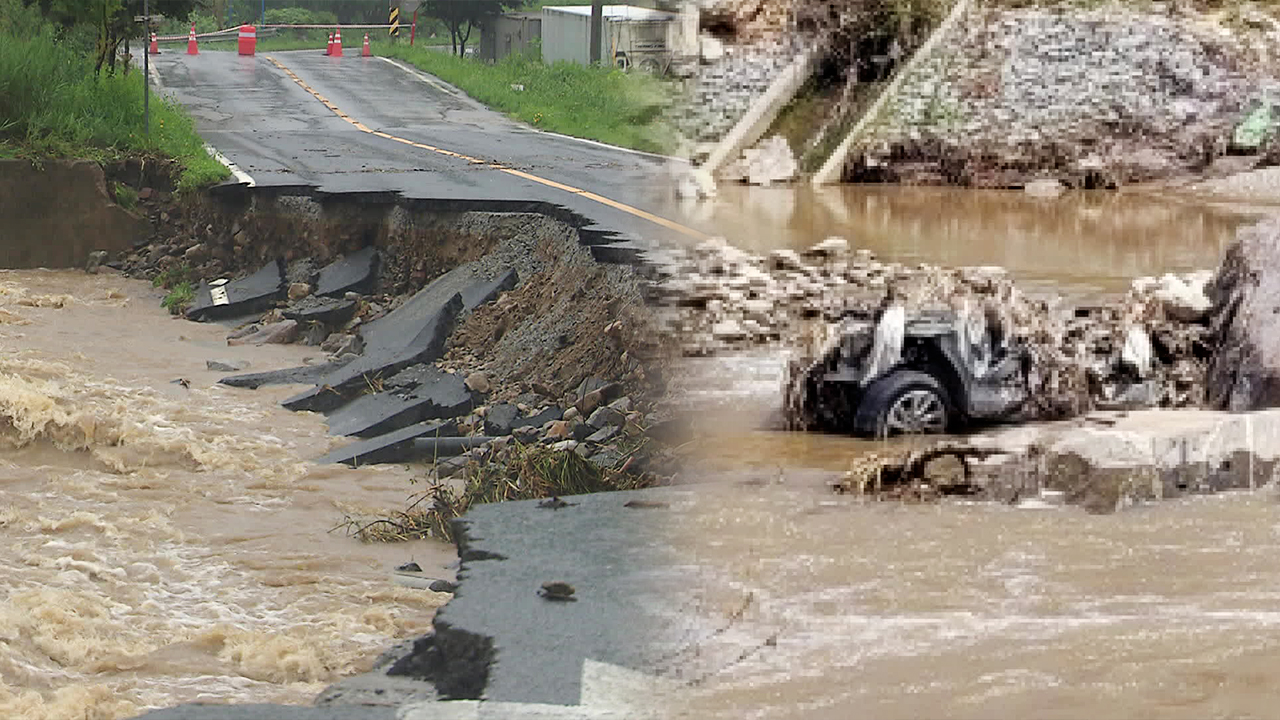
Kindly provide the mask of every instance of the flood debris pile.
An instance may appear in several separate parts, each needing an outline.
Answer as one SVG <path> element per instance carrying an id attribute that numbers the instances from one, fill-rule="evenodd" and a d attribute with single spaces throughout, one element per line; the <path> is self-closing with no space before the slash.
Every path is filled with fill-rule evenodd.
<path id="1" fill-rule="evenodd" d="M 788 423 L 801 428 L 820 426 L 824 408 L 814 406 L 804 384 L 813 374 L 831 371 L 830 362 L 837 353 L 858 353 L 855 364 L 868 366 L 874 346 L 869 340 L 854 348 L 847 344 L 850 323 L 874 328 L 889 308 L 899 306 L 906 318 L 945 312 L 973 342 L 969 363 L 981 363 L 996 355 L 1025 354 L 1027 361 L 1011 378 L 1027 397 L 1017 416 L 1028 420 L 1070 417 L 1096 408 L 1187 407 L 1203 403 L 1205 367 L 1210 354 L 1207 342 L 1209 303 L 1204 293 L 1209 273 L 1139 279 L 1125 296 L 1109 304 L 1092 307 L 1070 307 L 1058 297 L 1033 296 L 1021 291 L 1002 267 L 949 268 L 882 262 L 867 250 L 852 251 L 846 240 L 833 237 L 801 253 L 779 249 L 764 257 L 747 253 L 718 238 L 706 241 L 689 250 L 669 249 L 661 259 L 655 302 L 663 324 L 688 356 L 723 354 L 768 344 L 790 351 Z M 882 371 L 897 361 L 891 358 L 880 362 Z"/>
<path id="2" fill-rule="evenodd" d="M 916 184 L 958 184 L 979 187 L 1020 187 L 1037 179 L 1053 179 L 1069 187 L 1108 187 L 1200 172 L 1236 143 L 1236 125 L 1262 103 L 1274 103 L 1280 96 L 1272 50 L 1260 55 L 1250 47 L 1253 41 L 1274 47 L 1278 23 L 1265 13 L 1250 9 L 1251 22 L 1225 26 L 1215 17 L 1184 9 L 1166 15 L 1117 5 L 1095 9 L 1040 7 L 1017 8 L 976 5 L 904 81 L 852 155 L 845 170 L 845 178 Z M 1258 153 L 1257 143 L 1240 151 Z"/>

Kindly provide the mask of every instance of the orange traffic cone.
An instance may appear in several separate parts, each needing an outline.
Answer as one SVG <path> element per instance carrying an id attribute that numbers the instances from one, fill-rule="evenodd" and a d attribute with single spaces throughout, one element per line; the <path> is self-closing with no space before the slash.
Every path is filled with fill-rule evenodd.
<path id="1" fill-rule="evenodd" d="M 198 55 L 197 40 L 195 30 L 195 24 L 192 23 L 189 36 L 187 54 L 190 55 Z"/>
<path id="2" fill-rule="evenodd" d="M 149 50 L 148 51 L 150 55 L 158 55 L 159 53 L 157 35 L 153 32 L 151 35 Z"/>
<path id="3" fill-rule="evenodd" d="M 338 57 L 343 57 L 340 28 L 335 31 L 333 42 L 333 56 Z"/>
<path id="4" fill-rule="evenodd" d="M 328 38 L 327 45 L 325 53 L 326 56 L 331 56 L 333 53 L 333 33 L 329 33 Z"/>
<path id="5" fill-rule="evenodd" d="M 365 33 L 363 41 L 362 54 L 361 52 L 362 57 L 370 57 L 371 53 L 369 37 L 367 33 Z"/>

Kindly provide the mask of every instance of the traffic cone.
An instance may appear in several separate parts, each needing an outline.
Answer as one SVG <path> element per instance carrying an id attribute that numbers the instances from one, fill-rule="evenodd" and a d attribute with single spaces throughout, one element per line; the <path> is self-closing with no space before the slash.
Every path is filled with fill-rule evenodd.
<path id="1" fill-rule="evenodd" d="M 343 57 L 340 28 L 335 31 L 333 42 L 333 56 L 338 57 Z"/>
<path id="2" fill-rule="evenodd" d="M 192 23 L 189 36 L 187 54 L 190 55 L 198 55 L 198 49 L 195 28 L 195 24 Z"/>
<path id="3" fill-rule="evenodd" d="M 362 54 L 361 52 L 362 57 L 370 57 L 371 53 L 369 37 L 367 33 L 365 33 L 363 41 Z"/>
<path id="4" fill-rule="evenodd" d="M 325 53 L 326 56 L 331 56 L 333 53 L 333 33 L 329 33 L 328 38 L 327 45 Z"/>
<path id="5" fill-rule="evenodd" d="M 151 35 L 150 44 L 148 52 L 151 55 L 157 55 L 161 53 L 159 53 L 157 36 L 154 32 Z"/>

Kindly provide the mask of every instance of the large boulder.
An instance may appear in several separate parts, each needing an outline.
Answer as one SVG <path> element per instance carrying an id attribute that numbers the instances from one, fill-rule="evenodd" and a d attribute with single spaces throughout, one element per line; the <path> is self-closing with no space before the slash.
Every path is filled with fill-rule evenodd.
<path id="1" fill-rule="evenodd" d="M 1209 366 L 1207 382 L 1207 399 L 1211 407 L 1235 411 L 1253 410 L 1280 406 L 1280 219 L 1270 218 L 1238 232 L 1237 241 L 1227 251 L 1216 278 L 1207 290 L 1212 303 L 1210 343 L 1214 350 Z"/>

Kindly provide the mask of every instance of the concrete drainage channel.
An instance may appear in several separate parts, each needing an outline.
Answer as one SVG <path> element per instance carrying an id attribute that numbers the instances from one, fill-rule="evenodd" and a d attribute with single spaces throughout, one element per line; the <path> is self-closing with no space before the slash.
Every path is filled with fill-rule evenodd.
<path id="1" fill-rule="evenodd" d="M 663 477 L 667 462 L 652 430 L 664 424 L 653 401 L 662 391 L 659 350 L 644 307 L 644 274 L 635 249 L 557 208 L 519 203 L 504 205 L 417 201 L 384 194 L 328 195 L 306 188 L 232 188 L 192 202 L 152 208 L 152 238 L 108 265 L 174 285 L 189 283 L 188 319 L 226 324 L 230 358 L 210 359 L 210 366 L 227 372 L 221 383 L 250 390 L 269 384 L 311 384 L 284 402 L 287 408 L 325 413 L 332 434 L 353 440 L 314 461 L 325 463 L 427 462 L 441 481 L 479 462 L 503 462 L 503 452 L 526 446 L 561 453 L 596 472 L 634 478 L 628 487 L 642 487 Z M 390 650 L 367 675 L 344 680 L 321 695 L 315 708 L 186 705 L 148 713 L 147 718 L 390 718 L 416 702 L 430 702 L 413 717 L 578 716 L 618 713 L 639 718 L 654 710 L 652 648 L 661 646 L 654 623 L 642 621 L 648 603 L 635 576 L 675 565 L 644 529 L 662 504 L 654 489 L 575 496 L 552 508 L 537 500 L 479 505 L 453 524 L 461 561 L 456 595 L 438 615 L 434 633 Z M 328 353 L 324 362 L 294 368 L 258 370 L 234 359 L 234 345 L 282 342 L 316 344 Z M 539 595 L 543 582 L 570 582 L 578 591 L 570 602 Z M 642 686 L 643 708 L 631 708 L 616 688 Z"/>

